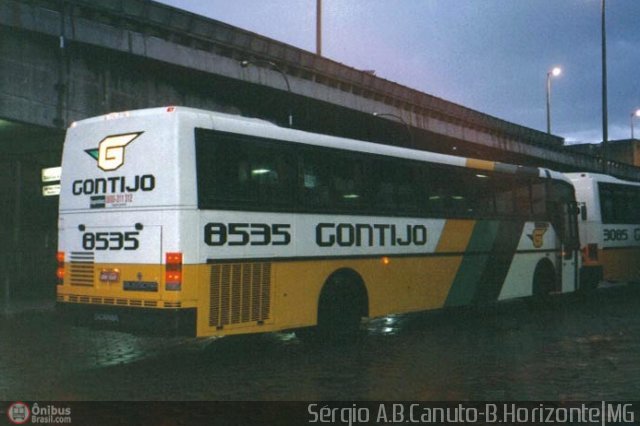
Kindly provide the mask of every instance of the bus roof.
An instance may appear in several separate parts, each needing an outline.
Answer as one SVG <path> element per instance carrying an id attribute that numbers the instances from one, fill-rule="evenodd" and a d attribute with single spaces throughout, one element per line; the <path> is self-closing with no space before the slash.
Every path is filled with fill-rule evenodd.
<path id="1" fill-rule="evenodd" d="M 598 173 L 582 172 L 576 173 L 564 173 L 572 182 L 576 182 L 584 180 L 592 180 L 598 182 L 611 183 L 629 185 L 636 186 L 640 186 L 640 182 L 629 181 L 616 178 L 612 176 Z"/>
<path id="2" fill-rule="evenodd" d="M 279 126 L 266 120 L 225 113 L 180 106 L 161 107 L 118 112 L 114 112 L 77 121 L 70 126 L 74 128 L 105 121 L 126 118 L 152 119 L 162 114 L 171 114 L 182 118 L 191 117 L 200 122 L 208 122 L 211 129 L 220 131 L 306 144 L 396 157 L 444 164 L 481 170 L 550 178 L 570 182 L 567 175 L 544 168 L 521 166 L 492 161 L 469 158 L 377 143 L 309 132 Z"/>

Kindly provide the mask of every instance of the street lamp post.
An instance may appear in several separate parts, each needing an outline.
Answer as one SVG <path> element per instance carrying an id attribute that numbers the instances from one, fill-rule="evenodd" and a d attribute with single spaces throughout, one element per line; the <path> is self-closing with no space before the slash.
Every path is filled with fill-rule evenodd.
<path id="1" fill-rule="evenodd" d="M 640 109 L 638 109 L 631 113 L 630 118 L 631 137 L 631 139 L 634 139 L 634 117 L 640 117 Z"/>
<path id="2" fill-rule="evenodd" d="M 608 169 L 607 164 L 608 152 L 607 154 L 608 144 L 608 119 L 607 74 L 607 64 L 606 41 L 606 0 L 601 0 L 601 40 L 602 84 L 602 146 L 603 172 L 607 173 Z"/>
<path id="3" fill-rule="evenodd" d="M 546 86 L 546 104 L 547 126 L 547 133 L 551 135 L 551 112 L 550 114 L 551 106 L 551 77 L 557 77 L 562 73 L 562 69 L 558 67 L 555 67 L 547 73 Z"/>
<path id="4" fill-rule="evenodd" d="M 240 63 L 243 68 L 245 68 L 252 64 L 255 65 L 263 64 L 268 65 L 278 72 L 283 78 L 285 82 L 289 97 L 290 102 L 292 98 L 292 94 L 289 80 L 287 76 L 281 68 L 274 62 L 267 60 L 244 60 L 240 62 Z M 290 104 L 288 102 L 288 125 L 291 129 L 293 126 L 293 118 Z"/>
<path id="5" fill-rule="evenodd" d="M 322 55 L 322 0 L 316 0 L 316 53 L 319 57 Z"/>

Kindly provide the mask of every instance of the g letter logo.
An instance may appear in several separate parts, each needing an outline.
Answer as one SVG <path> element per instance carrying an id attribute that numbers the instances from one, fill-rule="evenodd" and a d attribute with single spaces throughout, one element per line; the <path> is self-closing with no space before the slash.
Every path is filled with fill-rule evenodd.
<path id="1" fill-rule="evenodd" d="M 548 228 L 548 224 L 544 223 L 536 223 L 535 228 L 532 233 L 526 235 L 532 240 L 534 248 L 541 248 L 544 244 L 544 236 Z"/>
<path id="2" fill-rule="evenodd" d="M 97 159 L 98 167 L 105 171 L 112 171 L 117 169 L 123 165 L 125 160 L 125 147 L 144 132 L 135 132 L 137 133 L 132 133 L 108 136 L 99 143 L 98 149 L 85 150 L 92 158 Z"/>

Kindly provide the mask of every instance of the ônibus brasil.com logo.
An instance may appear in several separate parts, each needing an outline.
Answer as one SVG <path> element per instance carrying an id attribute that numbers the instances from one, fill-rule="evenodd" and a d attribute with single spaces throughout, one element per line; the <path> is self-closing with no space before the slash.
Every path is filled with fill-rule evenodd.
<path id="1" fill-rule="evenodd" d="M 24 424 L 28 422 L 31 416 L 31 412 L 28 405 L 22 402 L 15 402 L 10 405 L 7 411 L 7 415 L 9 420 L 14 424 Z"/>
<path id="2" fill-rule="evenodd" d="M 57 406 L 50 404 L 43 405 L 36 402 L 30 405 L 20 401 L 11 404 L 8 408 L 6 413 L 8 418 L 11 423 L 20 425 L 28 423 L 51 424 L 71 424 L 71 408 Z"/>

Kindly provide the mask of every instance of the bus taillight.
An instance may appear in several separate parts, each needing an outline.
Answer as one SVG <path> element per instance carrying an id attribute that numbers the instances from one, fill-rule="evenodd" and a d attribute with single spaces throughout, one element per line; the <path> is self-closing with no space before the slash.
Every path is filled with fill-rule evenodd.
<path id="1" fill-rule="evenodd" d="M 56 256 L 57 262 L 57 269 L 56 273 L 57 279 L 57 284 L 59 285 L 63 285 L 64 281 L 65 270 L 64 269 L 65 257 L 65 253 L 63 252 L 57 252 Z"/>
<path id="2" fill-rule="evenodd" d="M 178 252 L 170 252 L 166 254 L 165 281 L 165 290 L 170 291 L 177 291 L 181 290 L 182 280 L 182 253 Z"/>

